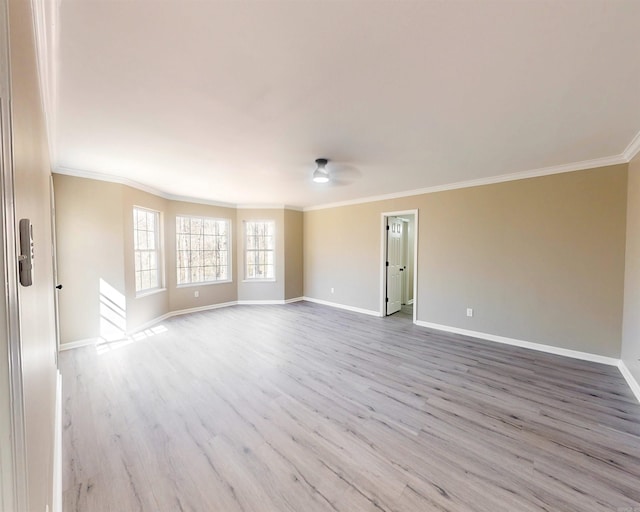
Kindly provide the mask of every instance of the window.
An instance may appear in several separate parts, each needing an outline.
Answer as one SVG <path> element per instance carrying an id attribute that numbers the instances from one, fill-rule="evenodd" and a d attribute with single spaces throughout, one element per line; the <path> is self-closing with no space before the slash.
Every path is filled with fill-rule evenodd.
<path id="1" fill-rule="evenodd" d="M 133 212 L 134 222 L 133 226 L 134 242 L 135 274 L 136 292 L 141 292 L 156 289 L 161 287 L 160 254 L 160 212 L 134 207 Z"/>
<path id="2" fill-rule="evenodd" d="M 275 280 L 274 252 L 274 245 L 275 221 L 245 221 L 245 278 L 248 280 Z"/>
<path id="3" fill-rule="evenodd" d="M 176 216 L 177 284 L 182 285 L 230 280 L 230 220 L 188 216 Z"/>

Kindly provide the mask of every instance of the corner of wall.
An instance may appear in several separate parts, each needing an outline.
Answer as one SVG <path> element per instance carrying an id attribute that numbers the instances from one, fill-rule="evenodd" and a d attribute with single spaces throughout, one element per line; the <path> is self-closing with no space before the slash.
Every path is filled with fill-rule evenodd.
<path id="1" fill-rule="evenodd" d="M 626 246 L 625 259 L 623 322 L 622 331 L 621 370 L 640 401 L 640 316 L 638 312 L 640 308 L 640 155 L 637 155 L 629 164 L 628 172 L 627 205 Z"/>

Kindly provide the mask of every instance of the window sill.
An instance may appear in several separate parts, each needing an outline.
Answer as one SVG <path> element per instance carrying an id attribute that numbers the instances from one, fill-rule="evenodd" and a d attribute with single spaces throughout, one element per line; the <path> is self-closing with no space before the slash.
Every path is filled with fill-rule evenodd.
<path id="1" fill-rule="evenodd" d="M 272 279 L 245 279 L 241 281 L 244 283 L 272 283 L 278 281 L 274 278 Z"/>
<path id="2" fill-rule="evenodd" d="M 160 293 L 165 292 L 168 290 L 165 288 L 156 288 L 149 290 L 145 290 L 141 292 L 136 292 L 136 296 L 135 297 L 136 299 L 141 298 L 148 297 L 146 296 L 154 295 Z"/>
<path id="3" fill-rule="evenodd" d="M 219 281 L 206 281 L 194 283 L 179 284 L 175 287 L 179 289 L 184 288 L 199 287 L 212 285 L 225 284 L 233 283 L 233 280 L 221 280 Z"/>

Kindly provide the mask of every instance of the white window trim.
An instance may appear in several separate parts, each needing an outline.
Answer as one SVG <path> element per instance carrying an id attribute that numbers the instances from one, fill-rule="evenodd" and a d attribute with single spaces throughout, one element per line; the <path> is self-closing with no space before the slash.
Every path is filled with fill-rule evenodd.
<path id="1" fill-rule="evenodd" d="M 198 287 L 216 285 L 233 283 L 233 279 L 226 279 L 228 280 L 206 281 L 198 282 L 194 283 L 176 284 L 176 288 L 183 288 Z"/>
<path id="2" fill-rule="evenodd" d="M 163 287 L 161 288 L 146 289 L 140 292 L 137 292 L 135 297 L 136 299 L 141 298 L 142 298 L 160 293 L 166 292 L 167 290 L 168 289 Z"/>
<path id="3" fill-rule="evenodd" d="M 224 221 L 228 223 L 228 265 L 228 274 L 229 278 L 224 280 L 219 280 L 203 281 L 192 283 L 186 283 L 178 284 L 178 259 L 177 254 L 178 248 L 178 232 L 176 226 L 175 235 L 175 250 L 176 262 L 174 270 L 176 273 L 176 288 L 187 288 L 197 286 L 204 286 L 233 283 L 233 226 L 232 219 L 220 217 L 212 217 L 200 215 L 176 214 L 175 217 L 176 225 L 178 217 L 215 220 L 216 221 Z"/>
<path id="4" fill-rule="evenodd" d="M 138 290 L 136 286 L 136 275 L 135 257 L 136 251 L 134 234 L 136 230 L 135 221 L 131 233 L 133 240 L 133 257 L 134 281 L 135 297 L 138 298 L 166 291 L 165 284 L 164 261 L 164 245 L 163 212 L 147 207 L 133 204 L 132 214 L 136 209 L 143 210 L 157 214 L 157 249 L 156 247 L 157 258 L 158 286 L 142 290 Z"/>
<path id="5" fill-rule="evenodd" d="M 277 225 L 275 219 L 244 219 L 243 222 L 243 276 L 242 283 L 270 283 L 277 282 L 277 254 L 276 245 L 278 233 L 277 232 Z M 247 237 L 246 224 L 249 222 L 269 222 L 273 224 L 273 240 L 274 244 L 273 253 L 273 266 L 274 278 L 251 278 L 247 277 Z"/>

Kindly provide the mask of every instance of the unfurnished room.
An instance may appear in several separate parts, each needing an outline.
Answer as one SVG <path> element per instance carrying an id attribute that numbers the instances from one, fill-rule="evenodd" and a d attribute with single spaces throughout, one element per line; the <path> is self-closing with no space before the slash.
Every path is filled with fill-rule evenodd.
<path id="1" fill-rule="evenodd" d="M 11 512 L 639 512 L 640 503 L 640 2 L 631 0 L 0 0 L 0 167 L 4 295 L 0 297 L 0 511 Z"/>

